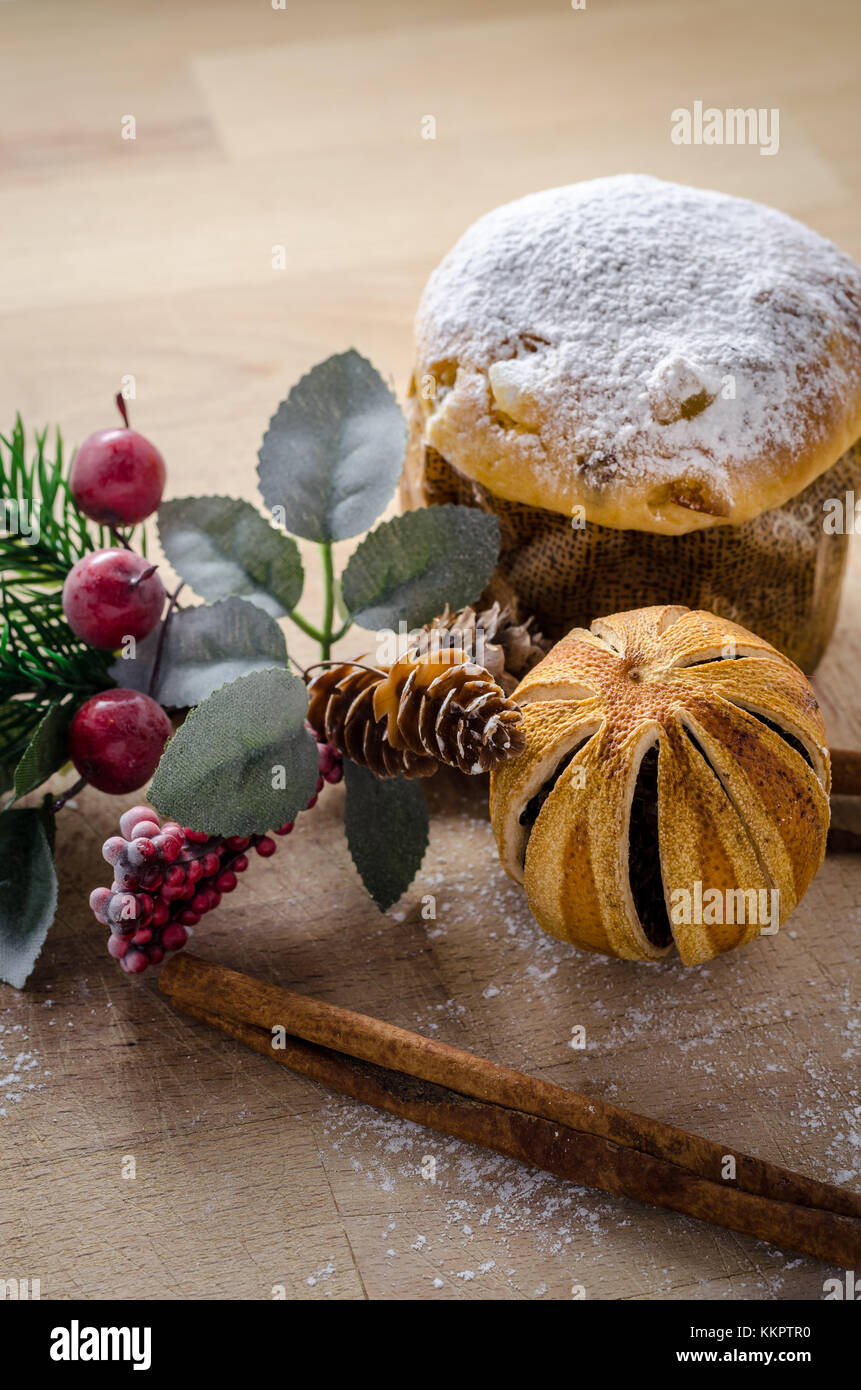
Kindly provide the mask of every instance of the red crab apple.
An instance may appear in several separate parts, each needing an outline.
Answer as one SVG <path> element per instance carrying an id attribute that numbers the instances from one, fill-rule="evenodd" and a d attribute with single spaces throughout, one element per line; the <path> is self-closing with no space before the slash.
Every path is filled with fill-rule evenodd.
<path id="1" fill-rule="evenodd" d="M 62 598 L 63 609 L 70 627 L 82 640 L 95 647 L 113 649 L 119 647 L 125 637 L 143 638 L 154 628 L 160 618 L 165 598 L 165 590 L 152 565 L 143 557 L 130 550 L 111 548 L 88 553 L 77 561 L 66 577 Z"/>
<path id="2" fill-rule="evenodd" d="M 147 695 L 131 690 L 114 688 L 93 696 L 77 711 L 70 725 L 68 746 L 69 754 L 79 774 L 97 789 L 113 794 L 122 794 L 136 790 L 150 778 L 173 731 L 170 720 L 161 706 Z"/>
<path id="3" fill-rule="evenodd" d="M 159 507 L 166 479 L 164 458 L 151 442 L 130 428 L 124 400 L 118 394 L 117 403 L 125 423 L 124 427 L 97 431 L 86 438 L 76 452 L 70 474 L 70 488 L 78 507 L 90 519 L 109 526 L 134 525 L 144 520 Z"/>

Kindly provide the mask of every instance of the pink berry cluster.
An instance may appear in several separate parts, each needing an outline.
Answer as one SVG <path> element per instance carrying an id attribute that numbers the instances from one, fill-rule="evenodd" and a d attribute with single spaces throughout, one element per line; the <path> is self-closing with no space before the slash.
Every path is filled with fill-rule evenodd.
<path id="1" fill-rule="evenodd" d="M 203 915 L 220 905 L 222 895 L 236 889 L 239 874 L 247 870 L 249 849 L 266 859 L 276 852 L 276 841 L 267 835 L 215 837 L 168 820 L 163 823 L 149 806 L 135 806 L 120 818 L 121 835 L 108 838 L 102 853 L 115 872 L 112 888 L 96 888 L 90 896 L 90 905 L 98 922 L 110 927 L 108 951 L 128 974 L 137 974 L 162 961 L 166 952 L 180 950 Z M 325 784 L 340 782 L 342 774 L 341 756 L 331 744 L 318 741 L 319 771 L 315 792 L 307 804 L 313 808 Z M 295 825 L 289 821 L 274 832 L 281 837 L 290 833 Z"/>

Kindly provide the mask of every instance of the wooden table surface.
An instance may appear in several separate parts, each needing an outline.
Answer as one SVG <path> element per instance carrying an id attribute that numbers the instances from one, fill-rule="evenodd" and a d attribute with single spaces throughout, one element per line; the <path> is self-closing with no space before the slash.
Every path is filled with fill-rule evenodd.
<path id="1" fill-rule="evenodd" d="M 253 497 L 257 445 L 270 414 L 299 374 L 325 355 L 355 344 L 404 392 L 410 369 L 412 313 L 428 271 L 470 220 L 496 204 L 544 186 L 630 169 L 752 196 L 794 213 L 860 257 L 856 6 L 846 3 L 588 0 L 588 5 L 465 0 L 245 4 L 240 0 L 162 0 L 144 5 L 23 1 L 0 5 L 0 419 L 59 423 L 71 442 L 112 421 L 111 397 L 126 374 L 135 377 L 134 422 L 165 451 L 171 496 L 213 490 Z M 281 1285 L 289 1298 L 564 1299 L 580 1284 L 590 1299 L 821 1298 L 826 1267 L 680 1217 L 589 1192 L 341 1100 L 171 1012 L 150 978 L 128 980 L 108 958 L 86 896 L 106 875 L 99 848 L 125 804 L 90 791 L 59 818 L 60 914 L 27 990 L 0 989 L 0 1278 L 40 1278 L 43 1297 L 271 1298 Z M 197 953 L 418 1030 L 841 1184 L 861 1181 L 859 863 L 832 856 L 783 932 L 700 969 L 627 964 L 588 956 L 542 935 L 496 860 L 482 788 L 438 780 L 428 858 L 412 890 L 384 916 L 364 896 L 340 831 L 342 788 L 329 789 L 271 862 L 257 861 L 239 891 L 197 929 Z M 838 631 L 815 681 L 833 743 L 861 747 L 861 567 L 857 546 Z M 673 145 L 669 112 L 694 103 L 780 109 L 780 150 Z M 437 896 L 436 921 L 421 918 L 424 893 Z M 575 1025 L 586 1025 L 587 1049 L 569 1047 Z M 435 1183 L 421 1176 L 424 1156 L 437 1158 Z M 271 268 L 276 245 L 286 247 L 286 269 Z"/>

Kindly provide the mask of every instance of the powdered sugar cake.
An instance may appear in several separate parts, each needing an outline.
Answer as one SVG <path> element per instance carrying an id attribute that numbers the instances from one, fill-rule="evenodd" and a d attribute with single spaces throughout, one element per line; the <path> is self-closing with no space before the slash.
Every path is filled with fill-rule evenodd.
<path id="1" fill-rule="evenodd" d="M 628 174 L 539 192 L 490 212 L 470 228 L 431 275 L 418 311 L 414 397 L 420 438 L 461 474 L 500 498 L 614 527 L 674 535 L 721 525 L 738 525 L 791 499 L 840 458 L 861 432 L 861 270 L 850 257 L 796 220 L 756 202 Z"/>

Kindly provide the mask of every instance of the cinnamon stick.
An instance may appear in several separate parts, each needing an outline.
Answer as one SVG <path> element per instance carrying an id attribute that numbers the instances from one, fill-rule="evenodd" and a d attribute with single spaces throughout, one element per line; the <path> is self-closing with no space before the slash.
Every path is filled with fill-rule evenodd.
<path id="1" fill-rule="evenodd" d="M 861 752 L 838 748 L 830 750 L 832 777 L 831 795 L 861 796 Z"/>
<path id="2" fill-rule="evenodd" d="M 216 1027 L 268 1057 L 357 1100 L 518 1159 L 585 1186 L 663 1206 L 850 1269 L 861 1262 L 861 1196 L 734 1151 L 681 1130 L 526 1075 L 464 1051 L 375 1019 L 289 991 L 184 953 L 173 958 L 161 971 L 160 987 L 178 1009 Z M 735 1179 L 728 1182 L 721 1177 L 729 1156 L 735 1159 Z M 284 1029 L 284 1046 L 273 1046 L 273 1029 Z"/>
<path id="3" fill-rule="evenodd" d="M 861 797 L 861 752 L 845 749 L 831 749 L 832 780 L 831 823 L 828 831 L 827 848 L 831 854 L 861 853 L 861 825 L 855 798 Z"/>

